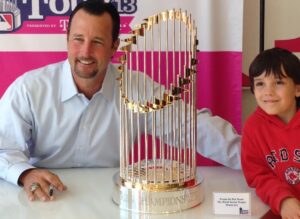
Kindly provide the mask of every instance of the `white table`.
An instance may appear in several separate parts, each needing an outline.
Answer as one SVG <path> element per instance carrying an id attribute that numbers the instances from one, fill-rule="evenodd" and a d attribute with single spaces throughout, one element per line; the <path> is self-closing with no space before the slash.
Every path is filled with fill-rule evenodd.
<path id="1" fill-rule="evenodd" d="M 68 190 L 62 193 L 55 192 L 56 197 L 55 201 L 49 202 L 43 202 L 39 201 L 29 202 L 23 189 L 1 180 L 0 181 L 0 219 L 22 219 L 26 218 L 35 219 L 95 219 L 133 218 L 136 219 L 193 219 L 229 219 L 240 218 L 244 219 L 255 218 L 259 218 L 267 212 L 269 208 L 259 200 L 253 189 L 249 189 L 244 179 L 241 171 L 232 170 L 225 167 L 199 167 L 197 171 L 204 176 L 204 181 L 205 199 L 203 203 L 196 207 L 176 214 L 160 215 L 141 214 L 131 213 L 120 209 L 112 202 L 113 184 L 112 176 L 119 170 L 116 168 L 97 168 L 75 169 L 56 169 L 52 171 L 59 175 L 62 180 L 67 186 Z M 251 192 L 252 216 L 221 216 L 213 214 L 212 197 L 212 192 Z"/>

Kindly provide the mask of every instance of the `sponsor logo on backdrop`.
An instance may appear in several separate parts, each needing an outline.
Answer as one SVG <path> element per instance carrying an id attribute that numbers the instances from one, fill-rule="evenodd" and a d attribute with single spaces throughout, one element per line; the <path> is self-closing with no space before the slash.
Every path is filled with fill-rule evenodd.
<path id="1" fill-rule="evenodd" d="M 14 18 L 12 13 L 0 13 L 0 31 L 12 31 L 14 28 Z"/>
<path id="2" fill-rule="evenodd" d="M 17 0 L 0 0 L 0 32 L 9 32 L 13 31 L 21 25 L 20 10 L 17 6 Z"/>
<path id="3" fill-rule="evenodd" d="M 79 3 L 86 0 L 14 0 L 0 0 L 0 33 L 15 33 L 13 34 L 26 33 L 48 34 L 51 33 L 66 33 L 68 22 L 68 18 L 71 12 L 76 6 Z M 113 3 L 121 15 L 121 33 L 128 33 L 130 29 L 129 25 L 133 18 L 133 14 L 137 11 L 137 0 L 106 0 L 104 1 Z"/>

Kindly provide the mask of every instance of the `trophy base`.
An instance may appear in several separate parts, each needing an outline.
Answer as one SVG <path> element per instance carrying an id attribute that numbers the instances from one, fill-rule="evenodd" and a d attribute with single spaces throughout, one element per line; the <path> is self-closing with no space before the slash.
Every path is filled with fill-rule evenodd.
<path id="1" fill-rule="evenodd" d="M 162 214 L 179 212 L 196 206 L 200 204 L 204 200 L 203 177 L 198 176 L 194 184 L 191 186 L 182 187 L 163 190 L 155 191 L 144 190 L 139 188 L 129 188 L 121 183 L 121 179 L 118 172 L 113 176 L 115 187 L 114 189 L 113 200 L 121 209 L 128 210 L 133 212 L 142 213 L 147 213 Z"/>

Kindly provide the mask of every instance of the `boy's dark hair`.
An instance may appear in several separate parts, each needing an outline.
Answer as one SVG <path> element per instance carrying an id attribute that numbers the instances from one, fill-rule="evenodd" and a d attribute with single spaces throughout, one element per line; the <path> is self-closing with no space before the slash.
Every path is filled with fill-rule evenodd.
<path id="1" fill-rule="evenodd" d="M 285 49 L 275 47 L 271 49 L 266 50 L 257 55 L 251 64 L 249 68 L 249 75 L 251 90 L 252 93 L 254 93 L 254 78 L 259 76 L 265 72 L 266 72 L 266 76 L 273 74 L 276 77 L 280 78 L 285 77 L 283 70 L 284 70 L 287 76 L 292 79 L 295 84 L 300 85 L 300 62 L 297 56 Z M 300 99 L 297 97 L 297 107 L 300 107 Z"/>
<path id="2" fill-rule="evenodd" d="M 67 31 L 67 36 L 69 36 L 71 26 L 74 15 L 81 9 L 88 13 L 88 14 L 95 15 L 101 15 L 105 13 L 105 12 L 109 14 L 111 16 L 113 25 L 112 36 L 113 42 L 114 42 L 118 39 L 119 35 L 120 27 L 120 16 L 117 10 L 113 4 L 111 3 L 106 3 L 102 0 L 90 0 L 79 3 L 72 12 L 69 18 L 69 21 Z"/>

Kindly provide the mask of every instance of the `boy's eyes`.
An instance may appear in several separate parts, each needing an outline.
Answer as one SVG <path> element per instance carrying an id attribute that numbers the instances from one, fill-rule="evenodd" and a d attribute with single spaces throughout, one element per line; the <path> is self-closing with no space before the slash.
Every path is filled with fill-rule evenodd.
<path id="1" fill-rule="evenodd" d="M 284 83 L 284 81 L 282 80 L 277 80 L 276 83 L 278 85 L 283 85 Z"/>
<path id="2" fill-rule="evenodd" d="M 279 79 L 275 81 L 275 84 L 278 85 L 283 85 L 286 83 L 281 79 Z M 257 87 L 263 86 L 264 84 L 264 82 L 260 81 L 259 82 L 255 82 L 254 86 Z"/>
<path id="3" fill-rule="evenodd" d="M 258 87 L 263 85 L 263 82 L 256 82 L 254 85 L 256 86 L 254 87 Z"/>

